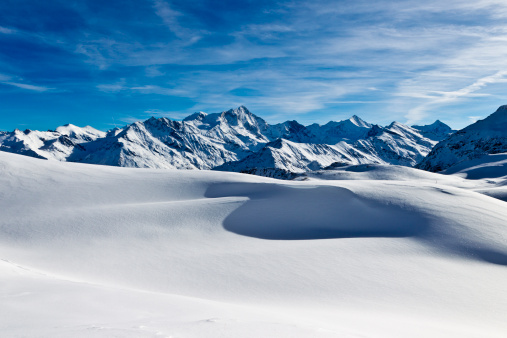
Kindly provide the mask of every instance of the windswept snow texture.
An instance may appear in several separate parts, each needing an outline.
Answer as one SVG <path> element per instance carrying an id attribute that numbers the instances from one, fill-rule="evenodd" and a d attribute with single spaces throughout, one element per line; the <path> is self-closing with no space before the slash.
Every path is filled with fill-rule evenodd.
<path id="1" fill-rule="evenodd" d="M 2 336 L 75 337 L 438 337 L 504 337 L 507 330 L 507 224 L 507 203 L 472 191 L 490 183 L 483 180 L 470 180 L 454 175 L 441 175 L 398 166 L 390 174 L 382 165 L 344 167 L 341 171 L 350 173 L 349 180 L 282 181 L 255 176 L 213 171 L 189 171 L 134 169 L 48 161 L 0 152 L 0 330 Z"/>
<path id="2" fill-rule="evenodd" d="M 455 133 L 446 139 L 438 143 L 427 156 L 417 166 L 418 168 L 434 172 L 442 171 L 467 161 L 478 159 L 486 155 L 503 153 L 507 152 L 507 105 L 499 107 L 497 111 L 486 118 L 475 123 Z"/>
<path id="3" fill-rule="evenodd" d="M 152 118 L 104 133 L 89 127 L 80 128 L 69 124 L 47 132 L 26 130 L 0 133 L 0 150 L 46 159 L 116 166 L 145 168 L 182 169 L 212 169 L 240 171 L 275 177 L 291 177 L 296 173 L 323 168 L 336 161 L 349 164 L 372 163 L 394 164 L 413 166 L 427 154 L 436 142 L 431 137 L 426 138 L 421 131 L 395 122 L 386 128 L 367 123 L 356 116 L 340 122 L 330 122 L 322 126 L 315 124 L 306 127 L 294 121 L 271 125 L 242 106 L 221 113 L 211 114 L 200 112 L 190 115 L 182 121 L 175 121 L 165 118 Z M 430 128 L 433 133 L 440 132 L 442 128 Z"/>

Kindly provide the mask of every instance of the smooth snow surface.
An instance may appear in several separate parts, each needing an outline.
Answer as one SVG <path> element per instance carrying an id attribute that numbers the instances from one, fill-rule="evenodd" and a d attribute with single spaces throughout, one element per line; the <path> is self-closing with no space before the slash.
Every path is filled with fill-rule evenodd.
<path id="1" fill-rule="evenodd" d="M 379 165 L 375 170 L 352 169 L 364 177 L 351 180 L 282 181 L 254 176 L 223 172 L 134 169 L 48 161 L 0 152 L 0 334 L 6 337 L 336 337 L 504 337 L 507 330 L 507 203 L 470 190 L 483 187 L 488 182 L 397 167 L 390 178 Z"/>

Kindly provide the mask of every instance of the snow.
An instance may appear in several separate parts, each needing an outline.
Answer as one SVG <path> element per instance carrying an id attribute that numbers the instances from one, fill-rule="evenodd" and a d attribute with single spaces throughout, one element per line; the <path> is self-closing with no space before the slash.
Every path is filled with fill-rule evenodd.
<path id="1" fill-rule="evenodd" d="M 226 164 L 230 170 L 246 171 L 271 176 L 282 172 L 290 176 L 300 171 L 319 169 L 336 161 L 352 164 L 363 163 L 386 163 L 413 166 L 429 152 L 436 142 L 426 138 L 417 130 L 396 122 L 385 128 L 365 122 L 355 115 L 349 119 L 337 122 L 332 121 L 322 126 L 315 124 L 306 127 L 293 120 L 271 125 L 242 106 L 219 113 L 207 114 L 203 112 L 193 114 L 180 121 L 153 117 L 143 122 L 138 122 L 103 133 L 88 126 L 82 128 L 69 124 L 47 132 L 17 130 L 11 133 L 0 133 L 0 150 L 54 160 L 129 167 L 166 169 L 212 169 Z M 277 160 L 269 167 L 256 166 L 252 167 L 249 163 L 253 155 L 261 163 L 273 163 L 271 150 L 274 143 L 287 141 L 290 146 L 278 148 L 276 154 Z M 299 162 L 300 153 L 304 160 Z"/>
<path id="2" fill-rule="evenodd" d="M 313 124 L 307 127 L 309 131 L 313 134 L 314 143 L 335 144 L 345 140 L 353 142 L 365 137 L 370 129 L 372 128 L 372 125 L 362 120 L 357 116 L 355 115 L 349 119 L 337 122 L 331 121 L 324 125 Z"/>
<path id="3" fill-rule="evenodd" d="M 66 124 L 68 125 L 61 126 L 56 129 L 56 133 L 57 132 L 63 135 L 66 135 L 81 142 L 86 142 L 96 140 L 96 139 L 105 137 L 106 133 L 98 130 L 90 126 L 86 126 L 82 128 L 71 124 Z"/>
<path id="4" fill-rule="evenodd" d="M 284 139 L 280 139 L 269 143 L 259 151 L 248 156 L 240 161 L 226 163 L 221 166 L 213 168 L 216 170 L 226 171 L 245 172 L 249 170 L 258 168 L 269 169 L 276 171 L 280 170 L 291 173 L 302 173 L 312 170 L 317 170 L 330 165 L 336 162 L 340 162 L 357 164 L 362 163 L 370 163 L 376 161 L 381 161 L 371 158 L 367 158 L 367 155 L 357 151 L 345 142 L 332 146 L 324 144 L 309 144 L 292 142 Z"/>
<path id="5" fill-rule="evenodd" d="M 480 120 L 453 134 L 444 140 L 438 143 L 427 156 L 421 162 L 417 164 L 418 168 L 435 172 L 443 171 L 451 168 L 456 165 L 460 165 L 460 163 L 481 158 L 489 154 L 507 153 L 507 138 L 506 134 L 507 126 L 507 106 L 502 106 L 484 120 Z"/>
<path id="6" fill-rule="evenodd" d="M 411 127 L 417 130 L 425 137 L 435 141 L 440 141 L 444 139 L 456 131 L 453 130 L 447 125 L 439 120 L 436 120 L 433 124 L 421 126 L 415 125 Z"/>
<path id="7" fill-rule="evenodd" d="M 468 179 L 474 179 L 497 178 L 507 176 L 507 153 L 500 153 L 498 154 L 490 154 L 471 160 L 462 162 L 443 172 L 442 173 L 460 175 Z"/>
<path id="8" fill-rule="evenodd" d="M 260 337 L 503 337 L 507 329 L 505 314 L 507 310 L 507 249 L 507 203 L 473 191 L 488 185 L 486 180 L 468 180 L 460 176 L 429 173 L 396 166 L 390 178 L 385 166 L 351 167 L 342 171 L 362 175 L 346 180 L 282 181 L 249 175 L 210 171 L 183 171 L 123 168 L 48 161 L 0 152 L 0 298 L 0 330 L 3 336 L 76 337 Z"/>

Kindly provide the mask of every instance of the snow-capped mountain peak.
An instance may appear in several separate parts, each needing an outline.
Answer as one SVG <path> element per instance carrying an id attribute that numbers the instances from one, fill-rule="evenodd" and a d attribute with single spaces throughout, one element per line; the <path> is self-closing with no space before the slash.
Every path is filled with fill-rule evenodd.
<path id="1" fill-rule="evenodd" d="M 366 122 L 357 116 L 355 115 L 348 119 L 336 122 L 337 121 L 331 121 L 323 125 L 315 124 L 310 125 L 307 127 L 313 136 L 314 142 L 325 144 L 336 144 L 342 141 L 347 141 L 352 142 L 365 137 L 370 129 L 372 128 L 372 125 Z"/>
<path id="2" fill-rule="evenodd" d="M 366 128 L 371 128 L 372 125 L 363 120 L 359 117 L 357 115 L 353 115 L 350 119 L 346 120 L 351 122 L 355 125 L 359 127 Z"/>
<path id="3" fill-rule="evenodd" d="M 98 130 L 90 126 L 81 127 L 71 124 L 67 124 L 59 127 L 55 131 L 61 134 L 69 136 L 69 138 L 74 139 L 78 142 L 87 142 L 96 140 L 96 139 L 105 137 L 106 133 Z"/>
<path id="4" fill-rule="evenodd" d="M 207 117 L 209 115 L 204 112 L 200 111 L 190 115 L 183 119 L 184 122 L 194 121 L 196 120 L 201 121 Z"/>
<path id="5" fill-rule="evenodd" d="M 435 141 L 441 141 L 447 137 L 451 134 L 456 132 L 446 124 L 440 121 L 441 120 L 437 120 L 433 123 L 428 125 L 418 126 L 420 125 L 413 125 L 412 127 L 420 132 L 425 137 Z"/>
<path id="6" fill-rule="evenodd" d="M 444 170 L 464 162 L 480 158 L 489 154 L 495 154 L 507 152 L 507 106 L 501 106 L 492 114 L 486 118 L 478 121 L 471 125 L 463 129 L 456 132 L 436 145 L 428 155 L 417 166 L 418 168 L 435 172 Z"/>

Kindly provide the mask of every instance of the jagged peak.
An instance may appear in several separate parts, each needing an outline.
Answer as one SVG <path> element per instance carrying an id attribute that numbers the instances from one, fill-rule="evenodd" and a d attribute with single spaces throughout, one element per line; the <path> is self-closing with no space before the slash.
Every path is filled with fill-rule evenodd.
<path id="1" fill-rule="evenodd" d="M 183 119 L 184 122 L 195 121 L 195 120 L 202 121 L 206 116 L 207 118 L 208 114 L 204 112 L 200 111 L 192 114 Z"/>
<path id="2" fill-rule="evenodd" d="M 251 130 L 260 128 L 261 130 L 267 127 L 267 123 L 263 119 L 252 113 L 244 106 L 240 106 L 240 107 L 226 111 L 222 112 L 218 120 L 230 126 L 241 125 Z"/>
<path id="3" fill-rule="evenodd" d="M 170 120 L 172 119 L 166 117 L 162 117 L 158 118 L 152 116 L 147 120 L 143 122 L 139 121 L 135 122 L 135 123 L 152 124 L 150 125 L 162 124 L 167 125 L 177 121 Z"/>
<path id="4" fill-rule="evenodd" d="M 246 107 L 242 105 L 237 108 L 233 109 L 230 109 L 226 111 L 222 112 L 222 115 L 227 114 L 237 115 L 240 116 L 245 115 L 249 115 L 249 116 L 253 115 Z"/>
<path id="5" fill-rule="evenodd" d="M 291 120 L 293 121 L 287 121 L 283 123 L 286 127 L 293 129 L 295 129 L 300 130 L 305 128 L 304 126 L 295 120 Z"/>
<path id="6" fill-rule="evenodd" d="M 356 115 L 353 115 L 352 117 L 347 120 L 351 122 L 354 124 L 359 127 L 371 128 L 371 124 L 368 123 Z"/>
<path id="7" fill-rule="evenodd" d="M 348 119 L 343 120 L 339 121 L 330 121 L 323 125 L 322 126 L 322 127 L 334 127 L 338 126 L 351 125 L 361 128 L 371 128 L 372 125 L 363 120 L 359 117 L 356 115 L 354 115 Z M 315 123 L 309 126 L 321 127 L 319 124 Z"/>
<path id="8" fill-rule="evenodd" d="M 446 128 L 451 129 L 448 125 L 438 119 L 436 121 L 430 124 L 426 125 L 412 125 L 412 128 L 419 129 L 433 129 L 438 127 L 442 127 Z"/>
<path id="9" fill-rule="evenodd" d="M 247 113 L 251 114 L 251 113 L 244 105 L 240 105 L 242 106 L 239 106 L 236 110 Z"/>

